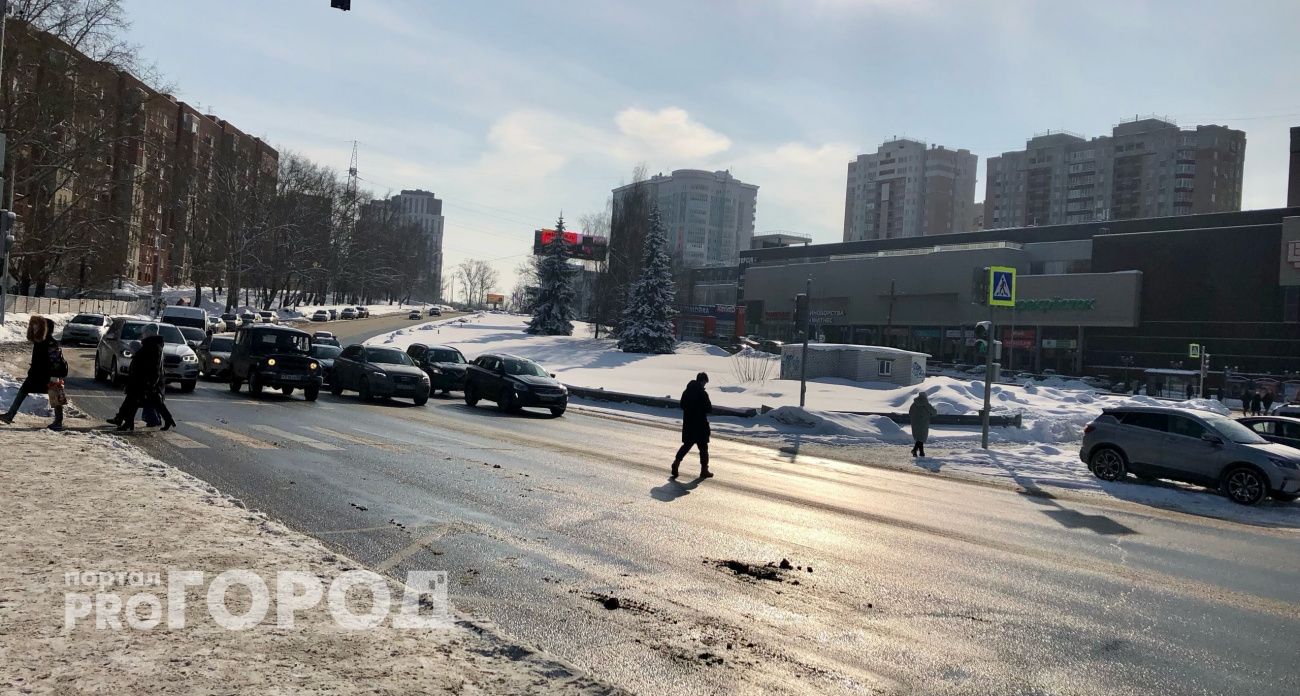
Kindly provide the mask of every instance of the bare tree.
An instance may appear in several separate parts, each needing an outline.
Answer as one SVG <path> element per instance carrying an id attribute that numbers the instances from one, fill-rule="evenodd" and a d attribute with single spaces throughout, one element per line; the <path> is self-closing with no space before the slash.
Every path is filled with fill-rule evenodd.
<path id="1" fill-rule="evenodd" d="M 485 261 L 477 259 L 466 259 L 457 266 L 455 272 L 455 277 L 461 288 L 466 304 L 472 307 L 481 307 L 485 305 L 487 293 L 494 289 L 499 281 L 499 274 L 490 264 Z"/>

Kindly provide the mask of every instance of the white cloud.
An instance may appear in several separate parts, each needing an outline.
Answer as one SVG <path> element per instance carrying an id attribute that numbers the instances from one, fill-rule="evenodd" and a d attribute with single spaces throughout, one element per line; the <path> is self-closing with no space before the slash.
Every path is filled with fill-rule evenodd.
<path id="1" fill-rule="evenodd" d="M 769 148 L 758 148 L 735 162 L 731 172 L 741 180 L 760 185 L 756 221 L 756 230 L 784 229 L 812 234 L 817 242 L 839 241 L 841 237 L 847 164 L 857 154 L 852 146 L 846 143 L 811 144 L 792 142 Z"/>
<path id="2" fill-rule="evenodd" d="M 694 159 L 706 157 L 728 150 L 732 144 L 729 138 L 693 120 L 685 110 L 677 107 L 669 107 L 653 112 L 637 108 L 629 108 L 622 111 L 614 118 L 619 130 L 625 139 L 620 148 L 625 159 L 636 159 L 639 153 L 663 158 L 682 159 Z"/>

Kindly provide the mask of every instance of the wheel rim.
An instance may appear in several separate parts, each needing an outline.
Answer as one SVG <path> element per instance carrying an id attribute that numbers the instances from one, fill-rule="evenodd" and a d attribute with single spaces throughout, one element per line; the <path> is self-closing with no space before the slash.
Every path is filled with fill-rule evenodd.
<path id="1" fill-rule="evenodd" d="M 1257 500 L 1262 496 L 1263 486 L 1258 476 L 1251 471 L 1243 470 L 1237 470 L 1230 475 L 1228 481 L 1228 493 L 1235 500 L 1243 502 L 1251 502 Z"/>
<path id="2" fill-rule="evenodd" d="M 1116 452 L 1109 450 L 1105 450 L 1097 454 L 1094 460 L 1094 471 L 1098 477 L 1107 480 L 1113 480 L 1118 478 L 1119 473 L 1122 469 L 1122 462 L 1119 456 Z"/>

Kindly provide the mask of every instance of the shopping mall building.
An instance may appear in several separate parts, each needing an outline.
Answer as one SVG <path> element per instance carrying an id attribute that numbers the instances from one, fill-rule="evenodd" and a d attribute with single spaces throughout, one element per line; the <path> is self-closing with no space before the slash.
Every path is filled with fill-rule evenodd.
<path id="1" fill-rule="evenodd" d="M 810 279 L 814 336 L 827 342 L 884 345 L 929 353 L 935 361 L 975 362 L 971 327 L 990 316 L 989 308 L 975 302 L 973 274 L 986 266 L 1008 266 L 1018 269 L 1017 306 L 995 311 L 1005 369 L 1119 376 L 1127 369 L 1155 368 L 1196 369 L 1187 347 L 1196 342 L 1211 354 L 1210 370 L 1280 375 L 1300 372 L 1300 207 L 1227 213 L 990 230 L 962 234 L 744 250 L 737 273 L 735 310 L 744 315 L 745 334 L 785 340 L 794 337 L 793 300 Z M 717 298 L 716 279 L 708 290 Z"/>

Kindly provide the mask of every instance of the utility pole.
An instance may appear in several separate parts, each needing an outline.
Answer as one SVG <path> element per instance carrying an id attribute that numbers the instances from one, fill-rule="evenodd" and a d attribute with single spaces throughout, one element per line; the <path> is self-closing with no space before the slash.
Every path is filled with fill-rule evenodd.
<path id="1" fill-rule="evenodd" d="M 800 408 L 804 408 L 806 404 L 806 379 L 809 338 L 811 319 L 811 276 L 806 280 L 806 291 L 802 297 L 796 297 L 796 318 L 802 318 L 802 325 L 803 341 L 800 365 Z"/>
<path id="2" fill-rule="evenodd" d="M 161 268 L 162 235 L 160 232 L 155 234 L 153 259 L 152 266 L 153 279 L 152 288 L 152 305 L 153 303 L 152 315 L 156 319 L 160 316 L 162 305 L 161 287 L 162 289 Z"/>
<path id="3" fill-rule="evenodd" d="M 0 210 L 0 325 L 3 325 L 5 317 L 5 307 L 7 302 L 10 252 L 16 239 L 12 232 L 16 216 L 12 211 Z M 0 142 L 4 138 L 0 136 Z"/>

